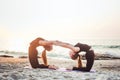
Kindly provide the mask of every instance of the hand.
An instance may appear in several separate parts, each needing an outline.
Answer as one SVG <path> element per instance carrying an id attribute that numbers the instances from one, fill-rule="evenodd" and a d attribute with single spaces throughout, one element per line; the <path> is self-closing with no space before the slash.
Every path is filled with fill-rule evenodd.
<path id="1" fill-rule="evenodd" d="M 77 53 L 76 53 L 72 51 L 70 51 L 69 54 L 71 58 L 71 59 L 76 60 L 78 56 Z"/>
<path id="2" fill-rule="evenodd" d="M 75 47 L 74 50 L 76 52 L 80 51 L 80 48 L 79 47 Z"/>
<path id="3" fill-rule="evenodd" d="M 54 70 L 58 69 L 58 67 L 54 65 L 49 65 L 48 68 L 50 69 L 54 69 Z"/>

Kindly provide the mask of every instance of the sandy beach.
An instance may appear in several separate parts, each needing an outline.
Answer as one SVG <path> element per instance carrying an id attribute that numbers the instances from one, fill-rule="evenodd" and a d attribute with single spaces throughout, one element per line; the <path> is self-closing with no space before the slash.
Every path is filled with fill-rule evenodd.
<path id="1" fill-rule="evenodd" d="M 76 65 L 76 61 L 70 60 L 55 59 L 49 58 L 49 64 L 53 65 L 53 64 L 60 67 L 61 69 L 62 67 L 62 70 L 58 69 L 60 70 L 43 69 L 37 68 L 39 69 L 32 69 L 30 66 L 28 58 L 10 58 L 0 57 L 0 80 L 120 80 L 120 59 L 106 60 L 95 60 L 94 66 L 93 67 L 91 71 L 92 72 L 88 72 L 72 71 L 64 71 L 63 68 L 66 68 L 71 67 Z M 85 63 L 85 60 L 83 60 L 83 63 Z M 41 60 L 40 61 L 41 63 Z"/>

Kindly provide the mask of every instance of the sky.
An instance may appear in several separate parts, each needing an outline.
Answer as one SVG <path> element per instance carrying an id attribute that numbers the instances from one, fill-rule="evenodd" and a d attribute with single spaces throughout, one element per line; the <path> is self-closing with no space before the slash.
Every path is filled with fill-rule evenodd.
<path id="1" fill-rule="evenodd" d="M 120 0 L 0 0 L 0 46 L 0 50 L 8 50 L 23 51 L 27 51 L 28 46 L 30 42 L 34 39 L 38 37 L 42 37 L 49 40 L 61 40 L 68 39 L 66 40 L 79 39 L 120 39 Z"/>

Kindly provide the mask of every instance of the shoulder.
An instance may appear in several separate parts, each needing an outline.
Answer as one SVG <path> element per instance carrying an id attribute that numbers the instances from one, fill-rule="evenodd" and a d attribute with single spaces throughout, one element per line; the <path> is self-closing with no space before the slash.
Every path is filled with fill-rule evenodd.
<path id="1" fill-rule="evenodd" d="M 39 42 L 44 40 L 45 39 L 39 37 L 35 39 L 29 44 L 32 45 L 39 44 Z"/>

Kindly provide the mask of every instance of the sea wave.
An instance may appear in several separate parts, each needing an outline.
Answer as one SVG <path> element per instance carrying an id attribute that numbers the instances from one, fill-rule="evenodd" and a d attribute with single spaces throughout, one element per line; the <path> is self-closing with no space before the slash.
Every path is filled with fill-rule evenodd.
<path id="1" fill-rule="evenodd" d="M 92 45 L 92 47 L 99 48 L 111 48 L 120 49 L 120 45 Z"/>
<path id="2" fill-rule="evenodd" d="M 114 57 L 120 57 L 120 45 L 91 45 L 95 53 L 104 54 L 108 54 L 113 56 Z M 59 47 L 52 52 L 46 52 L 48 53 L 47 56 L 50 57 L 60 58 L 69 59 L 70 57 L 69 58 L 69 54 L 68 50 L 63 49 L 65 48 L 59 48 Z M 1 50 L 0 53 L 0 55 L 8 55 L 16 57 L 23 56 L 28 56 L 28 53 L 22 52 L 18 52 L 5 50 Z M 41 53 L 40 51 L 39 54 Z"/>

